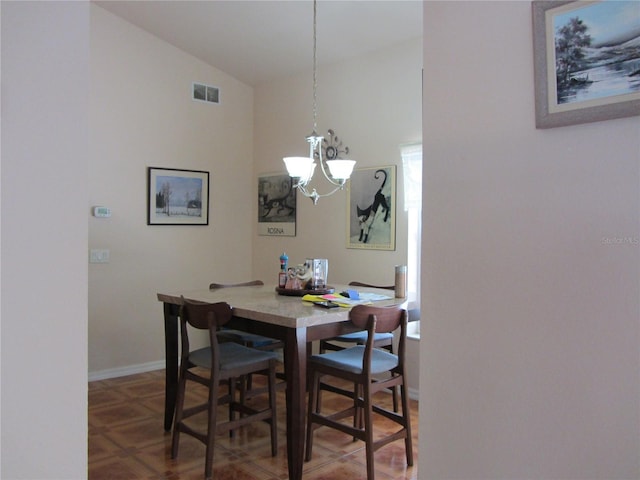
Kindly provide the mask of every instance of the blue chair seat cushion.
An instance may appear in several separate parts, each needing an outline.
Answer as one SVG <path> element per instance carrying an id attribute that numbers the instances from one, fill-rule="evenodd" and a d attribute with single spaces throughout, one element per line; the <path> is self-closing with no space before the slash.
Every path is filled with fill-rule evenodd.
<path id="1" fill-rule="evenodd" d="M 224 328 L 218 332 L 219 336 L 249 344 L 254 347 L 264 347 L 277 342 L 277 340 L 259 335 L 246 332 L 241 330 L 229 329 Z"/>
<path id="2" fill-rule="evenodd" d="M 368 331 L 359 331 L 346 334 L 331 338 L 331 341 L 338 341 L 352 343 L 359 343 L 363 344 L 366 343 L 368 336 Z M 374 333 L 374 341 L 389 340 L 393 339 L 393 333 Z"/>
<path id="3" fill-rule="evenodd" d="M 277 358 L 277 354 L 273 352 L 257 350 L 232 342 L 219 344 L 220 371 L 230 370 L 237 368 L 247 367 L 253 364 L 264 361 Z M 197 366 L 211 369 L 211 349 L 206 347 L 190 352 L 189 357 L 189 361 Z"/>
<path id="4" fill-rule="evenodd" d="M 349 348 L 324 354 L 312 355 L 308 361 L 314 363 L 340 369 L 352 373 L 359 374 L 363 371 L 362 366 L 365 346 L 359 345 Z M 398 366 L 398 357 L 385 350 L 375 348 L 372 350 L 371 365 L 371 374 L 377 374 L 387 372 Z"/>

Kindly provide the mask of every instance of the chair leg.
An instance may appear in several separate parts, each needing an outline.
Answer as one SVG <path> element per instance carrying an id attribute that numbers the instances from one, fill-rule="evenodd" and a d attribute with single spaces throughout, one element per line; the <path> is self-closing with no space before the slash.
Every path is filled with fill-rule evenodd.
<path id="1" fill-rule="evenodd" d="M 363 397 L 364 403 L 363 410 L 365 430 L 365 447 L 367 470 L 367 480 L 375 480 L 374 450 L 373 435 L 373 427 L 372 429 L 373 422 L 371 390 L 371 385 L 368 381 L 365 385 L 361 385 L 363 392 Z"/>
<path id="2" fill-rule="evenodd" d="M 269 398 L 269 406 L 272 415 L 270 421 L 271 445 L 271 452 L 274 457 L 277 455 L 277 426 L 276 403 L 277 402 L 276 395 L 276 383 L 275 364 L 275 360 L 272 360 L 272 365 L 270 369 L 268 378 L 269 390 L 268 394 Z"/>
<path id="3" fill-rule="evenodd" d="M 315 413 L 319 413 L 320 407 L 318 403 L 318 392 L 320 388 L 319 381 L 320 381 L 320 377 L 319 373 L 314 371 L 308 380 L 309 395 L 307 420 L 306 441 L 306 446 L 305 461 L 310 461 L 312 456 L 313 438 L 312 418 Z"/>
<path id="4" fill-rule="evenodd" d="M 228 381 L 229 406 L 228 417 L 230 422 L 235 419 L 235 411 L 233 408 L 233 403 L 235 399 L 235 385 L 237 380 L 234 378 L 230 378 L 226 381 Z M 243 387 L 240 387 L 240 395 L 241 401 L 244 405 L 243 391 Z M 234 438 L 235 432 L 232 428 L 228 434 L 230 438 Z M 242 377 L 239 381 L 243 381 Z"/>
<path id="5" fill-rule="evenodd" d="M 401 397 L 404 426 L 406 430 L 405 446 L 407 465 L 409 466 L 413 466 L 413 459 L 412 436 L 409 405 L 407 389 L 404 383 L 400 387 L 400 393 Z"/>
<path id="6" fill-rule="evenodd" d="M 211 479 L 213 463 L 215 438 L 216 432 L 216 419 L 219 386 L 217 381 L 212 381 L 210 384 L 209 393 L 208 420 L 205 465 L 205 479 L 207 480 Z"/>
<path id="7" fill-rule="evenodd" d="M 318 384 L 316 389 L 315 398 L 315 406 L 314 411 L 316 414 L 320 414 L 321 412 L 322 398 L 322 376 L 319 376 Z"/>
<path id="8" fill-rule="evenodd" d="M 248 376 L 243 376 L 238 379 L 239 383 L 239 393 L 240 402 L 243 406 L 246 401 L 247 392 L 251 389 L 250 380 L 251 382 L 251 375 L 246 375 Z"/>
<path id="9" fill-rule="evenodd" d="M 353 400 L 354 404 L 354 408 L 353 427 L 359 429 L 363 429 L 363 410 L 359 403 L 359 399 L 362 393 L 360 385 L 356 382 L 353 387 L 354 396 Z M 353 442 L 357 442 L 358 438 L 354 436 L 353 438 Z"/>
<path id="10" fill-rule="evenodd" d="M 180 430 L 180 424 L 182 420 L 184 405 L 185 393 L 186 379 L 183 371 L 181 371 L 179 379 L 175 412 L 172 439 L 171 458 L 177 458 L 178 453 Z"/>
<path id="11" fill-rule="evenodd" d="M 399 410 L 397 409 L 399 408 L 398 403 L 398 397 L 397 386 L 393 386 L 392 389 L 392 393 L 393 409 L 396 414 Z"/>
<path id="12" fill-rule="evenodd" d="M 391 389 L 393 406 L 393 410 L 396 414 L 397 413 L 399 412 L 398 391 L 398 387 L 396 386 L 391 387 Z M 394 354 L 393 343 L 389 345 L 384 347 L 386 349 L 392 354 Z"/>

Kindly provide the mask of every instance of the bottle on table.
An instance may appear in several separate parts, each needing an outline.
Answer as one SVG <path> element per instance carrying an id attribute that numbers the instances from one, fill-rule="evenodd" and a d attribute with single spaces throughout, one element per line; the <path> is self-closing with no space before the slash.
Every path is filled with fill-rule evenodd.
<path id="1" fill-rule="evenodd" d="M 285 289 L 287 280 L 287 274 L 288 256 L 284 252 L 280 257 L 280 270 L 278 280 L 278 286 Z"/>

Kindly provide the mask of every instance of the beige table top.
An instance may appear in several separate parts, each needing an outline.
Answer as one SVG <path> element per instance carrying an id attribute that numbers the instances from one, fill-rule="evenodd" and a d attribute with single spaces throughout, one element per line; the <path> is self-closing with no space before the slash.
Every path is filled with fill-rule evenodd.
<path id="1" fill-rule="evenodd" d="M 196 290 L 171 293 L 157 293 L 158 300 L 167 303 L 179 305 L 183 295 L 186 299 L 211 303 L 224 301 L 230 304 L 234 309 L 234 314 L 239 317 L 246 318 L 289 328 L 309 327 L 322 324 L 340 322 L 348 320 L 349 308 L 324 309 L 309 302 L 302 301 L 301 297 L 281 295 L 277 293 L 274 285 L 235 287 L 212 290 Z M 388 306 L 408 303 L 406 299 L 399 299 L 394 297 L 394 292 L 390 290 L 360 287 L 356 287 L 359 292 L 370 292 L 388 296 L 391 299 L 373 302 L 374 306 Z M 331 285 L 337 293 L 353 287 L 345 285 Z"/>

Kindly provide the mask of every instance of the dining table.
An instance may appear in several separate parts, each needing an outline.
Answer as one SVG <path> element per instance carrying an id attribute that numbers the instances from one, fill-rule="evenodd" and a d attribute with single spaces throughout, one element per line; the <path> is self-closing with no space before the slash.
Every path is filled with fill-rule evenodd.
<path id="1" fill-rule="evenodd" d="M 163 303 L 164 314 L 166 375 L 164 428 L 167 432 L 171 430 L 176 401 L 178 380 L 178 340 L 179 312 L 182 299 L 209 303 L 226 302 L 233 308 L 233 317 L 229 326 L 283 341 L 284 374 L 286 383 L 286 431 L 288 471 L 290 480 L 302 480 L 306 419 L 306 374 L 307 357 L 311 352 L 312 342 L 359 330 L 349 320 L 350 307 L 325 308 L 303 300 L 299 292 L 280 289 L 272 285 L 257 286 L 241 286 L 210 290 L 197 290 L 157 293 L 157 299 Z M 395 298 L 393 291 L 359 286 L 356 292 L 375 295 L 376 300 L 372 304 L 378 306 L 401 305 L 407 309 L 409 301 L 405 298 Z M 327 286 L 327 291 L 338 293 L 355 288 L 345 285 Z"/>

